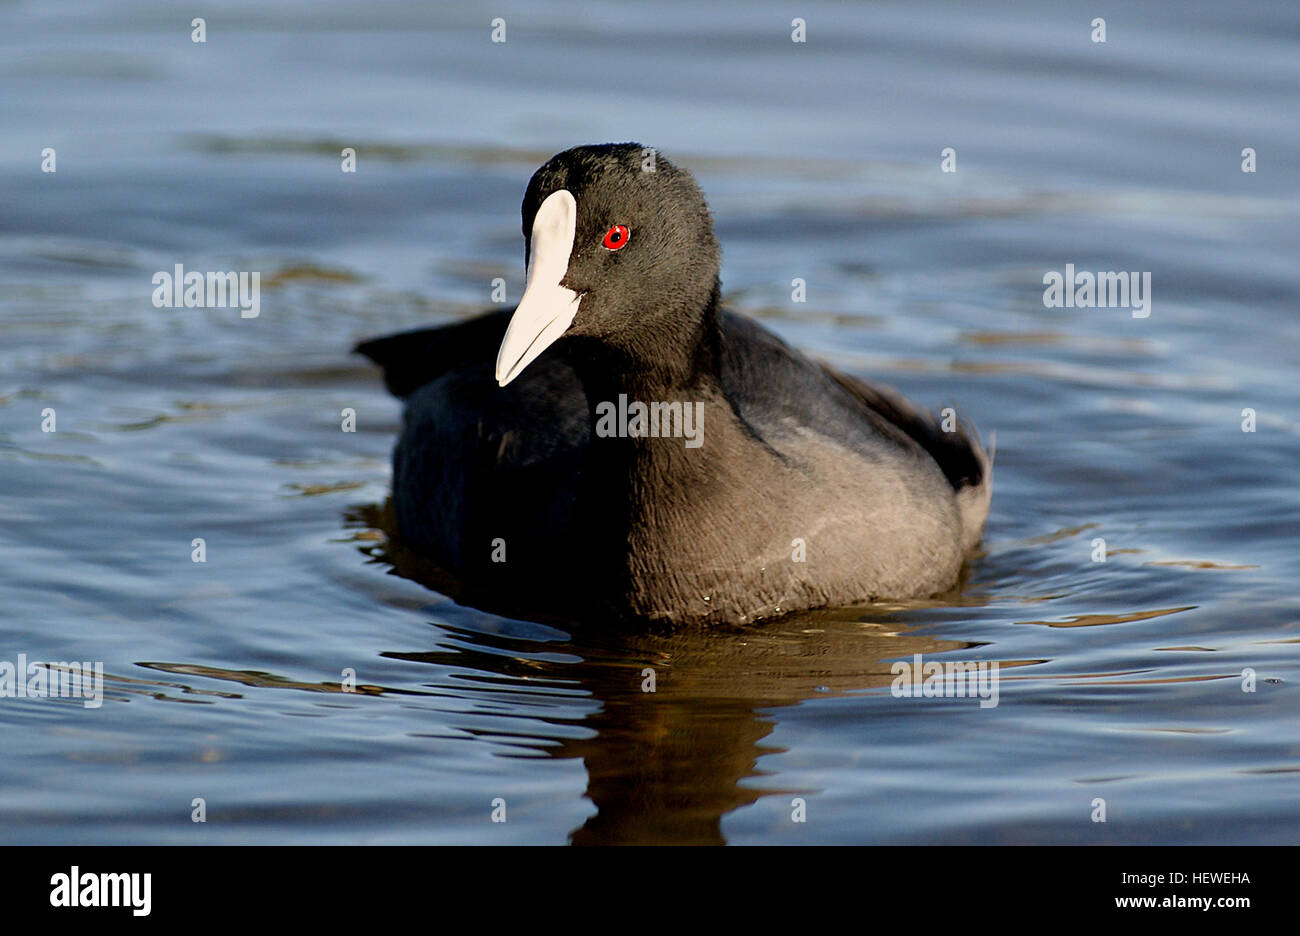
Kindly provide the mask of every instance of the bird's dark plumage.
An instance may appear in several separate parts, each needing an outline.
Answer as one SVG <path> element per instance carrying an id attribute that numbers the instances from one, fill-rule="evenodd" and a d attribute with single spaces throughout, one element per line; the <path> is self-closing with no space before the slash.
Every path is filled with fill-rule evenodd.
<path id="1" fill-rule="evenodd" d="M 953 432 L 891 390 L 850 377 L 810 360 L 755 322 L 720 308 L 719 255 L 707 207 L 692 177 L 663 158 L 632 143 L 575 148 L 555 156 L 533 176 L 523 202 L 523 231 L 531 250 L 528 287 L 518 309 L 364 342 L 356 349 L 381 365 L 389 390 L 406 401 L 405 425 L 394 456 L 393 505 L 400 538 L 458 578 L 478 602 L 586 622 L 742 623 L 797 610 L 869 600 L 929 596 L 952 586 L 983 528 L 991 490 L 991 462 L 978 441 L 958 426 Z M 620 401 L 699 407 L 698 447 L 682 435 L 653 437 L 599 431 Z M 615 250 L 602 240 L 615 224 L 631 233 Z"/>

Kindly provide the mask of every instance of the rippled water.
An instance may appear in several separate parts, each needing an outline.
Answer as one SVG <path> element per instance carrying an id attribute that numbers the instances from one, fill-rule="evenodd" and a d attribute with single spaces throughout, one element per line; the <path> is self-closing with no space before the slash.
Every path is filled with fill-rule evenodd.
<path id="1" fill-rule="evenodd" d="M 189 41 L 190 13 L 165 3 L 41 3 L 0 7 L 0 659 L 103 661 L 105 703 L 0 698 L 0 837 L 9 842 L 1295 842 L 1300 835 L 1300 492 L 1298 97 L 1300 6 L 1124 5 L 1108 18 L 1107 43 L 1090 42 L 1090 18 L 1067 5 L 801 4 L 809 42 L 790 43 L 787 5 L 510 5 L 417 11 L 404 4 L 215 4 L 203 46 Z M 401 408 L 349 346 L 363 338 L 481 309 L 497 275 L 517 298 L 523 279 L 518 203 L 533 167 L 570 144 L 618 139 L 654 144 L 697 173 L 715 211 L 729 299 L 797 345 L 936 407 L 951 403 L 997 440 L 996 491 L 984 549 L 958 599 L 815 613 L 736 633 L 633 637 L 576 633 L 463 608 L 409 578 L 413 560 L 386 542 L 379 521 Z M 1001 663 L 1000 704 L 891 696 L 891 663 L 917 655 Z M 179 262 L 189 270 L 262 270 L 262 312 L 153 308 L 151 275 Z M 1042 276 L 1070 262 L 1080 270 L 1152 272 L 1152 311 L 1044 308 Z M 508 42 L 489 43 L 489 19 L 507 18 Z M 341 147 L 358 149 L 358 172 L 339 172 Z M 791 278 L 806 278 L 808 303 L 790 303 Z M 942 147 L 957 149 L 958 172 L 940 172 Z M 42 148 L 56 148 L 57 173 L 39 172 Z M 1256 149 L 1258 172 L 1241 172 L 1242 148 Z M 357 432 L 339 431 L 346 407 L 357 410 Z M 191 562 L 193 538 L 206 540 L 206 563 Z M 195 797 L 206 801 L 207 823 L 190 821 Z M 489 821 L 498 796 L 509 821 Z"/>

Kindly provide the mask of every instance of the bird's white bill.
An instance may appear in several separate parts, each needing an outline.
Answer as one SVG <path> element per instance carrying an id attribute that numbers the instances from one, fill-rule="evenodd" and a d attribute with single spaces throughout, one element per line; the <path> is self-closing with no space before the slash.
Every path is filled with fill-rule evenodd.
<path id="1" fill-rule="evenodd" d="M 530 240 L 530 259 L 525 292 L 511 319 L 497 357 L 495 375 L 500 387 L 508 384 L 530 363 L 567 330 L 578 310 L 581 296 L 560 284 L 567 271 L 574 242 L 577 210 L 576 201 L 569 191 L 561 189 L 548 196 L 540 205 L 533 222 Z"/>

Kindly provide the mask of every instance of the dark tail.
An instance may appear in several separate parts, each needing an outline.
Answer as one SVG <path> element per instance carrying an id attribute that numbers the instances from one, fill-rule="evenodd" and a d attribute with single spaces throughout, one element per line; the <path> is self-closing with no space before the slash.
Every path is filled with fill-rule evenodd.
<path id="1" fill-rule="evenodd" d="M 354 351 L 369 358 L 382 368 L 386 387 L 395 397 L 404 398 L 450 369 L 477 361 L 492 363 L 513 309 L 504 309 L 452 324 L 403 332 L 365 341 L 355 346 Z"/>

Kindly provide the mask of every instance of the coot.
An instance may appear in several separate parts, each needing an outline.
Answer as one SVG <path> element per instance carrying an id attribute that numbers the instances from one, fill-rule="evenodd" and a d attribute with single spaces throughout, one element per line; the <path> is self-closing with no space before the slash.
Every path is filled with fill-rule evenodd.
<path id="1" fill-rule="evenodd" d="M 406 402 L 403 430 L 394 455 L 392 506 L 400 541 L 451 574 L 473 604 L 582 622 L 676 625 L 744 624 L 794 611 L 880 599 L 930 596 L 952 587 L 982 532 L 991 494 L 991 461 L 975 436 L 959 426 L 945 426 L 889 389 L 847 376 L 804 356 L 755 322 L 721 307 L 720 253 L 705 200 L 691 174 L 636 143 L 578 146 L 552 157 L 532 176 L 521 205 L 528 285 L 518 306 L 454 324 L 368 340 L 356 349 L 383 367 L 387 387 Z"/>

